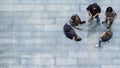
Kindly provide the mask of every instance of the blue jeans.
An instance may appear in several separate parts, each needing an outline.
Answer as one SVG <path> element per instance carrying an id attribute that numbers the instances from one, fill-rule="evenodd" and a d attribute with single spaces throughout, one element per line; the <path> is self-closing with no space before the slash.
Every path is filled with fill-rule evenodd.
<path id="1" fill-rule="evenodd" d="M 100 20 L 99 16 L 98 16 L 95 17 L 98 23 Z"/>
<path id="2" fill-rule="evenodd" d="M 103 46 L 100 44 L 104 41 L 100 40 L 99 41 L 99 47 Z"/>
<path id="3" fill-rule="evenodd" d="M 100 25 L 99 20 L 100 22 L 100 20 L 99 16 L 97 16 L 94 18 L 98 21 L 96 23 Z M 92 18 L 94 17 L 89 17 L 91 18 L 87 21 L 89 22 L 94 19 Z"/>

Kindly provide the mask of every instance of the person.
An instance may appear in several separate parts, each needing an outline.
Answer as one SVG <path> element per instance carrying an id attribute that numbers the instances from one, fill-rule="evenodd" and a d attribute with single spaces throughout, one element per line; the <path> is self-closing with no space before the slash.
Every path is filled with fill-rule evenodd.
<path id="1" fill-rule="evenodd" d="M 96 47 L 102 47 L 101 43 L 103 42 L 107 42 L 112 38 L 113 34 L 111 30 L 107 29 L 106 31 L 102 33 L 100 38 L 102 39 L 100 39 L 98 44 L 95 44 Z"/>
<path id="2" fill-rule="evenodd" d="M 64 26 L 63 30 L 66 37 L 68 37 L 70 39 L 77 41 L 81 41 L 81 38 L 79 38 L 72 27 L 66 23 Z"/>
<path id="3" fill-rule="evenodd" d="M 110 28 L 117 15 L 115 11 L 114 11 L 112 7 L 107 7 L 105 14 L 105 21 L 102 22 L 102 24 L 104 24 L 108 25 L 107 28 L 108 30 Z M 109 24 L 107 23 L 109 20 Z"/>
<path id="4" fill-rule="evenodd" d="M 96 23 L 99 25 L 100 25 L 100 21 L 99 14 L 101 13 L 101 9 L 99 5 L 96 3 L 94 3 L 90 5 L 86 8 L 88 13 L 90 17 L 91 18 L 87 21 L 90 22 L 95 18 L 97 21 Z"/>
<path id="5" fill-rule="evenodd" d="M 79 26 L 81 24 L 83 24 L 87 22 L 85 21 L 81 21 L 80 17 L 76 14 L 75 14 L 71 16 L 70 23 L 73 27 L 80 30 L 84 29 Z"/>

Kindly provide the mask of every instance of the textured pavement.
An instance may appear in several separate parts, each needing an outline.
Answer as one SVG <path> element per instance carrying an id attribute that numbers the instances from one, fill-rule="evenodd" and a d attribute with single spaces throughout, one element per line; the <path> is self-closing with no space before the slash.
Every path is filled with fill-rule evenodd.
<path id="1" fill-rule="evenodd" d="M 120 11 L 120 7 L 119 9 L 120 4 L 120 0 L 0 0 L 0 68 L 120 68 L 120 34 L 120 21 L 119 23 L 120 15 L 119 17 Z M 86 7 L 90 4 L 94 3 L 94 2 L 98 3 L 102 9 L 102 13 L 100 15 L 101 21 L 103 21 L 105 10 L 108 6 L 112 6 L 117 13 L 117 18 L 114 22 L 112 29 L 114 35 L 113 36 L 109 43 L 103 43 L 103 48 L 96 48 L 95 49 L 94 44 L 98 42 L 98 38 L 104 29 L 103 25 L 99 26 L 92 26 L 91 28 L 91 24 L 87 22 L 86 24 L 80 26 L 84 28 L 85 29 L 80 31 L 76 30 L 77 34 L 82 38 L 82 41 L 78 42 L 66 38 L 63 32 L 63 25 L 67 22 L 69 21 L 70 17 L 74 14 L 78 14 L 81 18 L 82 20 L 86 20 L 86 22 L 89 18 L 88 13 L 87 15 Z"/>

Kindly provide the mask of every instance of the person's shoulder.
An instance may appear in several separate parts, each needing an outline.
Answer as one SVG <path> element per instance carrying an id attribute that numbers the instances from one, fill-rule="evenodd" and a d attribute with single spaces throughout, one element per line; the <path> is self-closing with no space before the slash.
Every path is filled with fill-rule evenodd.
<path id="1" fill-rule="evenodd" d="M 70 24 L 70 20 L 66 22 L 66 23 L 64 24 L 69 26 Z"/>
<path id="2" fill-rule="evenodd" d="M 113 10 L 112 13 L 115 14 L 116 14 L 115 10 Z"/>
<path id="3" fill-rule="evenodd" d="M 92 5 L 89 5 L 87 8 L 87 10 L 90 10 L 92 7 Z"/>
<path id="4" fill-rule="evenodd" d="M 96 6 L 100 9 L 101 9 L 99 5 Z"/>
<path id="5" fill-rule="evenodd" d="M 68 25 L 69 24 L 65 23 L 64 26 Z"/>
<path id="6" fill-rule="evenodd" d="M 64 29 L 65 28 L 69 26 L 66 22 L 64 25 Z"/>
<path id="7" fill-rule="evenodd" d="M 87 7 L 93 7 L 93 4 L 91 4 Z"/>

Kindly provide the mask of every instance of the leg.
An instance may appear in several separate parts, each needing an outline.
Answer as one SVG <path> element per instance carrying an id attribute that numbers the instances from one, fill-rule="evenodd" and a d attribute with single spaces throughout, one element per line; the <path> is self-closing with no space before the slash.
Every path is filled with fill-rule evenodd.
<path id="1" fill-rule="evenodd" d="M 95 43 L 95 47 L 101 47 L 102 40 L 98 40 L 100 41 L 96 44 Z"/>
<path id="2" fill-rule="evenodd" d="M 103 41 L 102 40 L 99 36 L 99 40 L 97 44 L 95 44 L 95 47 L 102 47 L 102 45 L 101 45 Z"/>
<path id="3" fill-rule="evenodd" d="M 108 21 L 110 20 L 106 19 L 104 22 L 105 27 L 108 27 Z"/>
<path id="4" fill-rule="evenodd" d="M 111 27 L 113 22 L 110 22 L 110 23 L 107 28 L 108 29 L 112 28 Z"/>
<path id="5" fill-rule="evenodd" d="M 101 47 L 102 40 L 99 40 L 99 47 Z"/>
<path id="6" fill-rule="evenodd" d="M 106 20 L 101 23 L 104 24 L 108 22 L 108 21 L 109 20 L 105 19 Z"/>
<path id="7" fill-rule="evenodd" d="M 96 22 L 99 26 L 100 24 L 100 20 L 99 16 L 94 17 L 96 18 L 97 22 Z"/>
<path id="8" fill-rule="evenodd" d="M 114 19 L 110 19 L 110 22 L 107 28 L 107 29 L 111 28 L 111 27 L 113 23 Z"/>
<path id="9" fill-rule="evenodd" d="M 112 25 L 114 20 L 115 19 L 110 19 L 110 24 L 108 25 Z"/>
<path id="10" fill-rule="evenodd" d="M 75 37 L 75 41 L 81 41 L 83 39 L 79 38 L 76 34 L 74 37 Z"/>
<path id="11" fill-rule="evenodd" d="M 90 22 L 93 20 L 93 17 L 89 17 L 91 18 L 87 21 Z"/>

